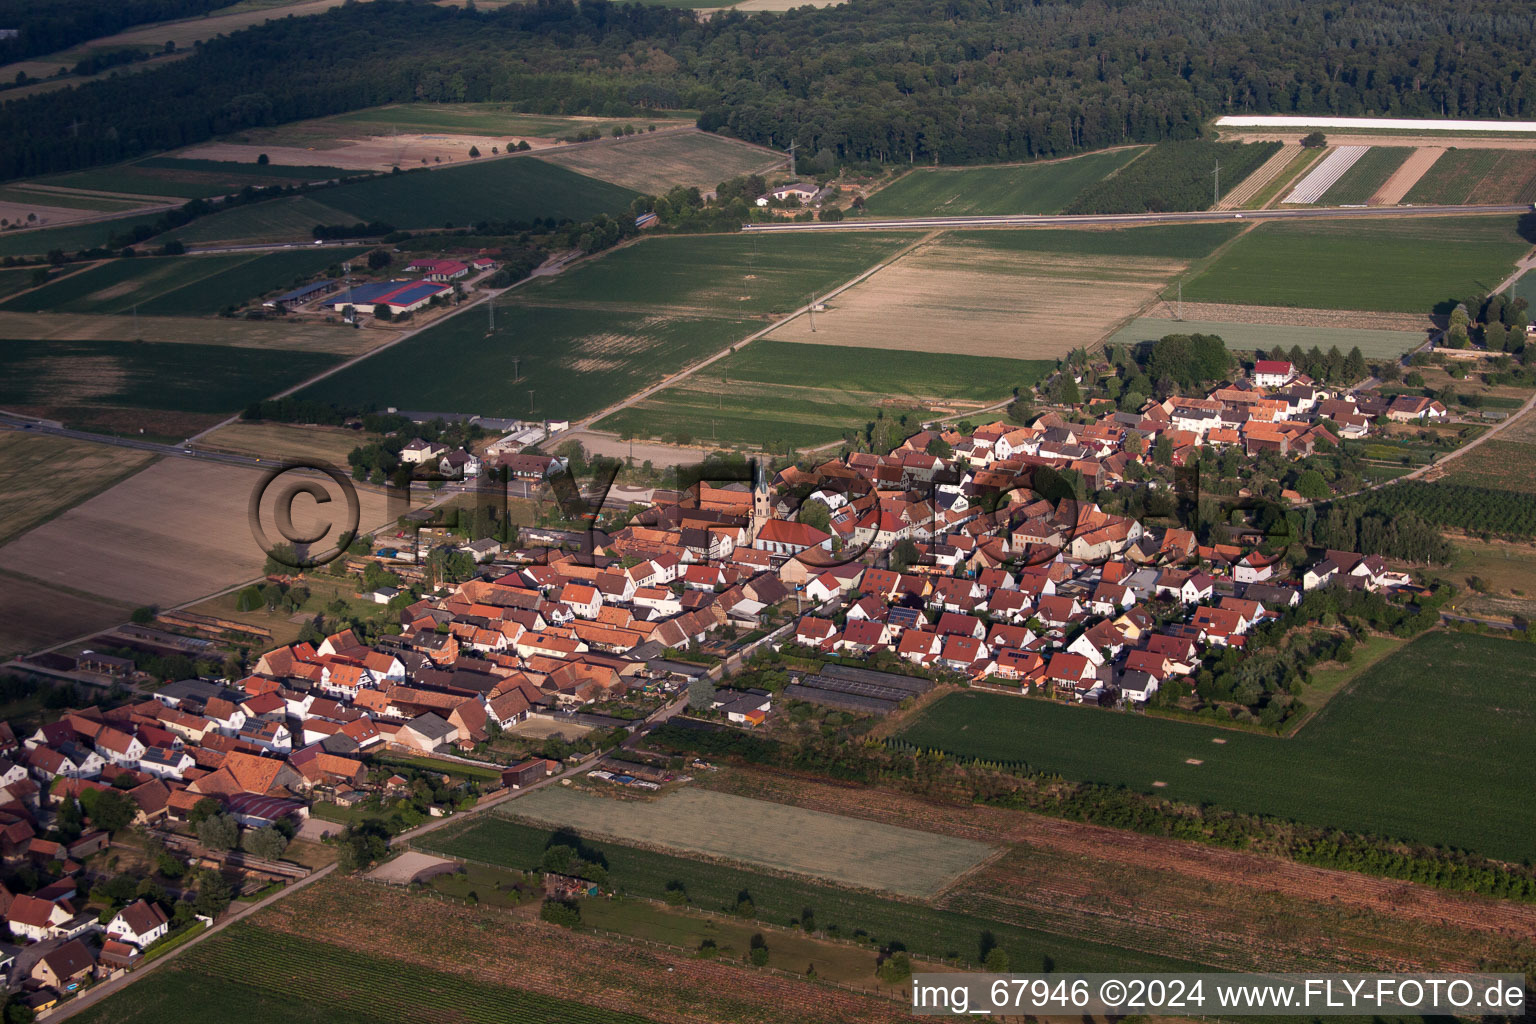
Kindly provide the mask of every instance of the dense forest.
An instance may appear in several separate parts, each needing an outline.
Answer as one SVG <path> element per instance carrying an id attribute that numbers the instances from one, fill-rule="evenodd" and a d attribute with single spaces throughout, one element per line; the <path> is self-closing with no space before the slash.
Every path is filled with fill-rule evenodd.
<path id="1" fill-rule="evenodd" d="M 392 102 L 514 101 L 532 112 L 632 115 L 647 107 L 700 108 L 700 126 L 780 147 L 797 140 L 804 170 L 814 172 L 844 161 L 980 162 L 1059 155 L 1122 143 L 1194 138 L 1205 118 L 1230 111 L 1501 117 L 1536 117 L 1536 76 L 1526 73 L 1528 40 L 1536 35 L 1536 9 L 1488 0 L 1428 0 L 1398 5 L 1348 0 L 855 0 L 843 6 L 769 16 L 724 11 L 701 23 L 690 10 L 546 0 L 488 11 L 378 0 L 300 19 L 285 19 L 203 44 L 196 56 L 160 68 L 17 100 L 0 107 L 0 178 L 61 171 L 201 141 L 215 134 Z"/>
<path id="2" fill-rule="evenodd" d="M 235 0 L 48 0 L 0 0 L 0 28 L 17 30 L 17 36 L 0 40 L 0 64 L 48 54 L 93 39 L 114 34 L 136 25 L 198 16 L 231 4 Z"/>

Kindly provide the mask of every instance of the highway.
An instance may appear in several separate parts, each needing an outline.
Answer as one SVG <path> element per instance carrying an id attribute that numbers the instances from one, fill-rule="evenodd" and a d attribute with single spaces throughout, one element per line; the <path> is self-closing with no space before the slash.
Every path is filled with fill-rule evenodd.
<path id="1" fill-rule="evenodd" d="M 743 225 L 742 231 L 756 233 L 769 232 L 961 228 L 972 227 L 1096 227 L 1243 220 L 1347 219 L 1354 217 L 1415 217 L 1466 214 L 1524 213 L 1533 211 L 1529 203 L 1491 206 L 1482 205 L 1272 209 L 1241 211 L 1208 211 L 1097 215 L 1007 215 L 843 220 L 832 222 L 783 222 Z"/>

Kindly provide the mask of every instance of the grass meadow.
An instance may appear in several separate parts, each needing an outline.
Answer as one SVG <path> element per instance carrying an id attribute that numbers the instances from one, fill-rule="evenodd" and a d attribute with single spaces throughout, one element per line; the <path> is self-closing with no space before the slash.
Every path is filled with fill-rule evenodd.
<path id="1" fill-rule="evenodd" d="M 268 293 L 291 287 L 308 279 L 361 250 L 327 249 L 173 257 L 141 257 L 109 261 L 36 289 L 0 305 L 0 309 L 17 312 L 48 312 L 119 315 L 136 311 L 145 316 L 209 316 L 231 306 L 242 306 Z"/>
<path id="2" fill-rule="evenodd" d="M 982 693 L 956 693 L 929 707 L 902 732 L 902 738 L 915 744 L 988 759 L 1015 760 L 1074 779 L 1118 785 L 1180 801 L 1212 804 L 1324 826 L 1468 849 L 1492 857 L 1520 861 L 1536 845 L 1536 820 L 1518 810 L 1527 803 L 1536 754 L 1529 738 L 1536 725 L 1536 649 L 1503 639 L 1438 632 L 1425 635 L 1371 667 L 1292 738 L 1284 739 L 1201 725 Z"/>
<path id="3" fill-rule="evenodd" d="M 1445 311 L 1452 302 L 1495 286 L 1532 245 L 1519 235 L 1514 216 L 1443 218 L 1413 221 L 1364 219 L 1344 221 L 1289 221 L 1260 223 L 1182 287 L 1185 300 L 1257 305 L 1400 312 Z"/>
<path id="4" fill-rule="evenodd" d="M 868 215 L 881 217 L 1028 214 L 1056 214 L 1065 208 L 1085 187 L 1119 170 L 1144 151 L 1145 146 L 1089 154 L 1069 159 L 1019 165 L 950 169 L 919 169 L 911 171 L 869 197 L 866 208 Z"/>
<path id="5" fill-rule="evenodd" d="M 140 224 L 152 225 L 160 219 L 161 213 L 154 213 L 95 222 L 69 225 L 25 231 L 12 231 L 0 232 L 0 256 L 43 255 L 56 249 L 72 254 L 79 251 L 104 246 L 112 236 L 123 234 Z"/>
<path id="6" fill-rule="evenodd" d="M 307 123 L 306 127 L 318 124 L 338 127 L 337 138 L 354 138 L 361 134 L 391 134 L 395 132 L 443 132 L 476 135 L 496 135 L 542 137 L 561 137 L 594 127 L 605 130 L 615 126 L 631 125 L 638 129 L 655 123 L 659 128 L 669 122 L 681 120 L 691 121 L 696 115 L 691 111 L 650 111 L 644 117 L 626 118 L 570 117 L 524 113 L 511 104 L 488 103 L 448 104 L 423 103 L 371 108 Z"/>

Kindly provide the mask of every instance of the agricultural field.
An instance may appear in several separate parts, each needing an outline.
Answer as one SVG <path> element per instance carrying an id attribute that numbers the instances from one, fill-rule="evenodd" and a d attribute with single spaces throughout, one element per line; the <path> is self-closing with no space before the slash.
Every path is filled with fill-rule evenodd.
<path id="1" fill-rule="evenodd" d="M 172 257 L 141 257 L 108 261 L 37 289 L 0 305 L 0 311 L 100 314 L 126 314 L 136 311 L 146 316 L 213 315 L 229 307 L 242 307 L 265 295 L 300 284 L 333 266 L 362 250 L 326 248 L 288 251 Z"/>
<path id="2" fill-rule="evenodd" d="M 301 426 L 280 423 L 239 421 L 219 428 L 199 440 L 198 447 L 251 455 L 270 460 L 299 459 L 316 459 L 346 469 L 348 454 L 355 448 L 378 440 L 378 436 L 344 428 L 311 425 Z"/>
<path id="3" fill-rule="evenodd" d="M 1288 204 L 1312 204 L 1321 202 L 1323 196 L 1360 160 L 1369 152 L 1370 147 L 1357 145 L 1338 146 L 1328 152 L 1294 187 L 1281 202 Z"/>
<path id="4" fill-rule="evenodd" d="M 1061 212 L 1084 188 L 1116 172 L 1145 151 L 1147 147 L 1131 147 L 1049 162 L 989 167 L 912 170 L 868 198 L 865 213 L 878 217 L 987 215 L 998 214 L 1053 214 Z"/>
<path id="5" fill-rule="evenodd" d="M 676 315 L 666 311 L 636 312 L 605 308 L 571 308 L 497 303 L 495 331 L 488 330 L 487 316 L 477 309 L 460 314 L 303 390 L 299 397 L 350 405 L 358 403 L 501 416 L 565 419 L 586 416 L 676 370 L 721 349 L 754 330 L 754 321 L 744 317 Z M 428 361 L 454 372 L 421 372 Z"/>
<path id="6" fill-rule="evenodd" d="M 19 205 L 85 211 L 96 213 L 117 213 L 142 208 L 149 204 L 143 199 L 123 198 L 35 187 L 32 183 L 14 183 L 0 187 L 0 206 Z"/>
<path id="7" fill-rule="evenodd" d="M 1359 159 L 1353 163 L 1323 195 L 1320 202 L 1332 206 L 1361 205 L 1370 201 L 1414 151 L 1409 147 L 1373 146 Z"/>
<path id="8" fill-rule="evenodd" d="M 1536 494 L 1536 475 L 1532 471 L 1536 463 L 1536 446 L 1523 441 L 1509 440 L 1507 432 L 1488 440 L 1476 448 L 1458 456 L 1448 464 L 1444 475 L 1436 478 L 1451 483 Z M 1532 580 L 1534 590 L 1536 580 Z"/>
<path id="9" fill-rule="evenodd" d="M 0 546 L 90 497 L 107 489 L 153 462 L 156 457 L 149 452 L 129 450 L 22 430 L 0 430 Z M 68 473 L 59 473 L 59 466 L 69 466 Z"/>
<path id="10" fill-rule="evenodd" d="M 982 933 L 991 932 L 996 943 L 1007 951 L 1014 970 L 1032 970 L 1051 962 L 1057 970 L 1131 969 L 1150 970 L 1190 969 L 1187 961 L 1108 945 L 1089 938 L 1068 937 L 1032 927 L 1033 915 L 1024 915 L 1015 923 L 704 860 L 533 827 L 494 816 L 482 816 L 463 827 L 440 830 L 420 839 L 416 845 L 444 855 L 523 869 L 538 868 L 547 845 L 579 843 L 588 858 L 606 864 L 609 885 L 621 893 L 654 900 L 664 899 L 670 882 L 683 884 L 689 907 L 706 912 L 731 912 L 744 892 L 750 896 L 757 920 L 776 926 L 791 926 L 809 907 L 819 929 L 847 937 L 862 929 L 874 945 L 900 940 L 915 956 L 979 961 Z"/>
<path id="11" fill-rule="evenodd" d="M 753 173 L 763 173 L 784 168 L 788 159 L 765 148 L 698 131 L 638 135 L 596 144 L 554 148 L 540 153 L 535 159 L 593 178 L 646 194 L 660 194 L 677 185 L 695 186 L 708 191 L 727 179 Z"/>
<path id="12" fill-rule="evenodd" d="M 599 213 L 617 214 L 626 211 L 636 192 L 532 159 L 518 158 L 485 161 L 435 171 L 383 176 L 315 193 L 323 204 L 348 213 L 352 222 L 382 221 L 400 228 L 436 228 L 451 224 L 461 226 L 489 220 L 528 223 L 535 221 L 586 220 Z"/>
<path id="13" fill-rule="evenodd" d="M 383 955 L 369 955 L 242 923 L 202 943 L 194 950 L 76 1018 L 84 1024 L 148 1024 L 169 1019 L 194 1019 L 211 1024 L 251 1024 L 268 1020 L 298 1024 L 411 1024 L 420 1020 L 423 1005 L 459 1019 L 510 1024 L 642 1024 L 647 1018 L 590 1007 L 496 984 L 483 983 Z"/>
<path id="14" fill-rule="evenodd" d="M 548 786 L 525 795 L 501 812 L 549 826 L 572 828 L 584 835 L 602 835 L 651 847 L 664 847 L 812 877 L 859 889 L 882 890 L 916 898 L 933 898 L 957 877 L 997 852 L 985 844 L 693 788 L 680 790 L 651 801 L 623 800 Z M 859 858 L 848 857 L 850 850 L 860 851 Z"/>
<path id="15" fill-rule="evenodd" d="M 1204 210 L 1219 201 L 1213 172 L 1219 161 L 1221 168 L 1221 187 L 1228 190 L 1240 187 L 1243 181 L 1282 149 L 1279 142 L 1246 143 L 1191 140 L 1160 143 L 1117 173 L 1084 189 L 1063 211 L 1070 214 L 1105 214 Z"/>
<path id="16" fill-rule="evenodd" d="M 107 168 L 98 168 L 38 179 L 40 184 L 117 194 L 172 197 L 187 199 L 222 196 L 238 192 L 248 186 L 293 185 L 328 179 L 359 172 L 321 165 L 301 166 L 193 159 L 161 156 L 147 158 Z"/>
<path id="17" fill-rule="evenodd" d="M 1474 203 L 1493 204 L 1536 201 L 1536 151 L 1477 148 L 1453 148 L 1446 151 L 1406 195 L 1407 202 L 1419 205 L 1452 205 Z"/>
<path id="18" fill-rule="evenodd" d="M 257 470 L 174 457 L 156 463 L 50 519 L 0 549 L 0 569 L 30 576 L 45 584 L 79 588 L 97 596 L 134 605 L 151 604 L 167 607 L 195 600 L 258 575 L 266 555 L 254 537 L 248 515 L 249 498 L 265 476 Z M 294 503 L 294 521 L 299 531 L 340 533 L 341 504 Z M 360 532 L 375 528 L 388 519 L 383 494 L 359 488 Z M 271 488 L 260 512 L 269 532 L 278 487 Z"/>
<path id="19" fill-rule="evenodd" d="M 29 576 L 0 571 L 0 660 L 32 652 L 126 621 L 132 609 L 129 604 L 107 598 L 84 594 L 59 585 L 41 582 Z"/>
<path id="20" fill-rule="evenodd" d="M 1272 187 L 1278 189 L 1288 169 L 1292 167 L 1305 152 L 1299 144 L 1285 144 L 1243 181 L 1226 193 L 1215 208 L 1223 210 L 1244 208 L 1256 200 L 1259 195 Z"/>
<path id="21" fill-rule="evenodd" d="M 124 234 L 141 224 L 153 225 L 160 219 L 161 213 L 151 213 L 76 224 L 63 225 L 32 230 L 0 232 L 0 256 L 44 255 L 56 249 L 72 254 L 80 251 L 105 246 L 110 238 Z"/>
<path id="22" fill-rule="evenodd" d="M 307 195 L 298 195 L 238 206 L 199 218 L 156 239 L 160 241 L 176 240 L 191 245 L 225 242 L 309 241 L 316 225 L 354 224 L 358 218 Z M 324 197 L 331 195 L 331 189 L 314 194 Z"/>
<path id="23" fill-rule="evenodd" d="M 1504 639 L 1436 632 L 1423 636 L 1374 665 L 1291 739 L 1282 739 L 1207 726 L 987 694 L 963 693 L 945 697 L 922 713 L 901 734 L 910 743 L 986 758 L 1027 761 L 1035 768 L 1189 802 L 1204 803 L 1395 838 L 1469 849 L 1495 858 L 1522 859 L 1536 841 L 1536 821 L 1507 811 L 1524 799 L 1536 754 L 1526 739 L 1536 720 L 1536 650 Z M 1498 701 L 1489 701 L 1487 666 L 1501 666 Z"/>
<path id="24" fill-rule="evenodd" d="M 606 133 L 614 127 L 630 126 L 640 130 L 650 125 L 691 124 L 697 114 L 692 111 L 647 111 L 642 117 L 614 118 L 547 115 L 525 113 L 512 104 L 492 103 L 439 104 L 421 103 L 370 108 L 313 121 L 307 121 L 250 133 L 250 138 L 235 135 L 231 140 L 257 144 L 269 138 L 266 132 L 293 133 L 288 141 L 304 140 L 307 144 L 324 146 L 324 141 L 356 138 L 360 135 L 390 135 L 397 131 L 406 131 L 546 139 L 569 136 L 594 127 Z"/>
<path id="25" fill-rule="evenodd" d="M 1536 907 L 1308 866 L 1265 855 L 976 804 L 947 803 L 876 786 L 853 786 L 734 766 L 698 780 L 712 789 L 880 822 L 917 825 L 943 835 L 978 838 L 1007 846 L 1008 853 L 962 879 L 941 901 L 945 908 L 1008 921 L 1025 919 L 1040 927 L 1125 948 L 1149 949 L 1229 970 L 1372 970 L 1391 963 L 1402 969 L 1437 969 L 1475 958 L 1485 964 L 1521 965 L 1536 953 Z M 1359 653 L 1362 661 L 1403 642 L 1377 639 Z"/>
<path id="26" fill-rule="evenodd" d="M 807 301 L 812 291 L 826 292 L 896 251 L 907 236 L 848 234 L 831 239 L 806 236 L 666 236 L 650 238 L 584 262 L 557 276 L 534 280 L 498 298 L 493 332 L 488 314 L 476 309 L 457 316 L 305 390 L 304 396 L 324 401 L 361 402 L 496 415 L 577 419 L 590 414 L 744 338 Z M 423 374 L 418 371 L 426 355 L 458 369 L 454 374 Z"/>
<path id="27" fill-rule="evenodd" d="M 1191 301 L 1373 311 L 1427 312 L 1448 310 L 1453 302 L 1496 285 L 1531 246 L 1516 230 L 1515 217 L 1436 218 L 1430 221 L 1408 222 L 1374 220 L 1266 222 L 1246 233 L 1212 263 L 1182 286 L 1184 298 Z"/>
<path id="28" fill-rule="evenodd" d="M 32 276 L 35 268 L 14 269 L 0 270 L 0 301 L 17 293 L 33 287 Z"/>
<path id="29" fill-rule="evenodd" d="M 152 342 L 48 341 L 0 339 L 0 406 L 39 415 L 46 409 L 49 417 L 76 423 L 75 411 L 101 406 L 200 414 L 230 413 L 311 376 L 339 361 L 337 356 L 315 352 L 271 351 L 231 346 Z"/>
<path id="30" fill-rule="evenodd" d="M 133 342 L 150 341 L 163 344 L 187 344 L 302 352 L 314 352 L 355 355 L 396 336 L 392 330 L 365 328 L 360 330 L 338 323 L 299 323 L 277 320 L 220 319 L 214 331 L 205 320 L 183 316 L 137 316 L 89 314 L 23 313 L 0 310 L 0 337 L 36 339 L 42 341 L 104 341 Z"/>
<path id="31" fill-rule="evenodd" d="M 936 356 L 915 351 L 860 349 L 856 360 L 845 347 L 761 339 L 598 423 L 599 428 L 630 436 L 666 438 L 689 444 L 749 445 L 775 451 L 834 442 L 847 430 L 860 429 L 879 415 L 917 408 L 950 415 L 1007 400 L 1014 387 L 1029 387 L 1052 370 L 1055 361 L 957 355 Z"/>
<path id="32" fill-rule="evenodd" d="M 1136 250 L 1140 228 L 1076 239 L 1070 246 L 1057 247 L 1058 233 L 978 231 L 949 233 L 924 243 L 849 290 L 826 301 L 825 311 L 789 322 L 771 333 L 772 340 L 862 348 L 906 350 L 938 354 L 1054 360 L 1074 348 L 1093 346 L 1123 320 L 1140 312 L 1188 263 L 1183 260 L 1143 255 L 1073 252 L 1100 243 L 1123 239 Z"/>
<path id="33" fill-rule="evenodd" d="M 1342 327 L 1315 327 L 1275 324 L 1254 324 L 1228 321 L 1182 320 L 1160 317 L 1140 317 L 1110 336 L 1106 343 L 1116 345 L 1155 341 L 1167 335 L 1200 333 L 1219 335 L 1231 350 L 1243 352 L 1285 350 L 1298 345 L 1305 351 L 1315 346 L 1325 352 L 1334 345 L 1346 353 L 1358 345 L 1366 359 L 1385 359 L 1399 356 L 1424 342 L 1426 335 L 1423 331 L 1378 330 Z"/>

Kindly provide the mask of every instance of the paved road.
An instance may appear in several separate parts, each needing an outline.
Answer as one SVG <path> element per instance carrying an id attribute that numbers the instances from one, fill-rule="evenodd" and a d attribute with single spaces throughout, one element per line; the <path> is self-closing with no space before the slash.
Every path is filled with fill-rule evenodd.
<path id="1" fill-rule="evenodd" d="M 1234 220 L 1347 219 L 1357 217 L 1420 217 L 1460 214 L 1524 213 L 1533 210 L 1529 204 L 1485 206 L 1470 205 L 1446 206 L 1279 209 L 1234 212 L 1216 211 L 1106 215 L 1012 215 L 936 217 L 874 220 L 861 219 L 832 222 L 785 222 L 743 225 L 743 232 L 760 232 L 917 229 L 934 229 L 976 227 L 1082 227 L 1203 222 Z"/>

